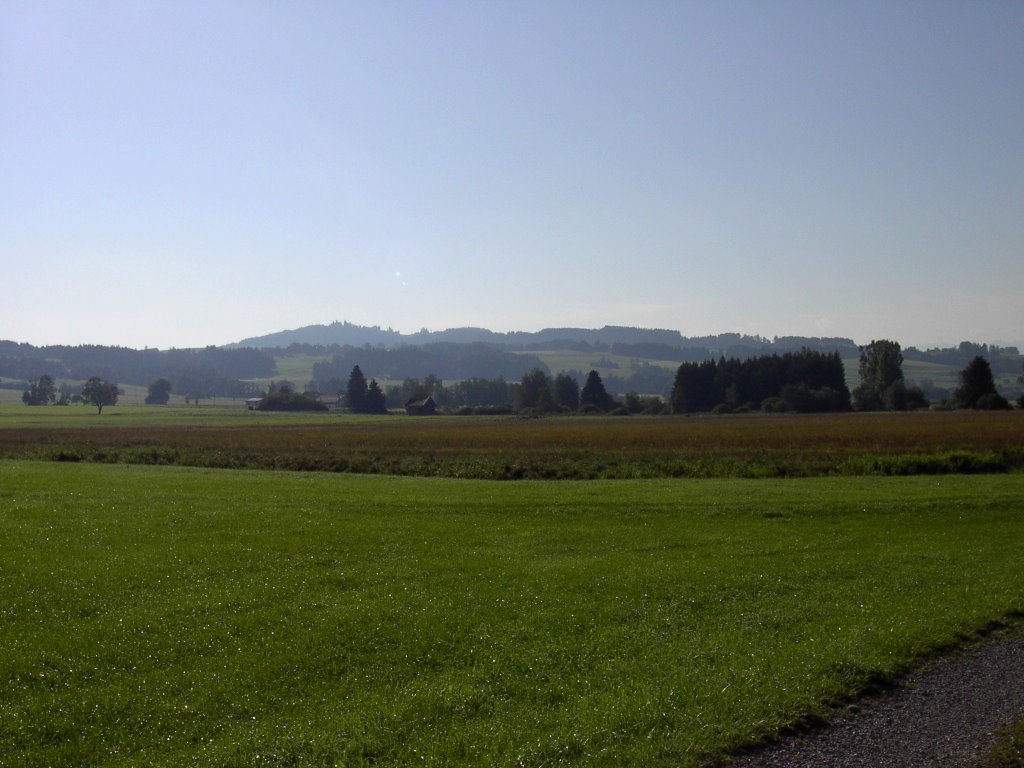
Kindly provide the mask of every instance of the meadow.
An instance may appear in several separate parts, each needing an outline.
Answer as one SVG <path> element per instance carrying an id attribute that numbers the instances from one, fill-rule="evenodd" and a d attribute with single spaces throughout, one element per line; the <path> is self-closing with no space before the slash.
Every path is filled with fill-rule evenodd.
<path id="1" fill-rule="evenodd" d="M 1024 593 L 1019 565 L 1024 536 L 1024 476 L 833 477 L 781 480 L 640 480 L 501 483 L 433 478 L 240 471 L 0 460 L 0 638 L 0 763 L 21 766 L 633 765 L 700 766 L 797 722 L 806 722 L 924 655 L 1021 615 Z"/>

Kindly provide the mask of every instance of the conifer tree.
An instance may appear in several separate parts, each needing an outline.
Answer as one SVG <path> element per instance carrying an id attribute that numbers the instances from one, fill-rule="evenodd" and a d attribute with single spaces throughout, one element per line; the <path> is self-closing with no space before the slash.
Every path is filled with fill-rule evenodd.
<path id="1" fill-rule="evenodd" d="M 359 366 L 357 364 L 351 371 L 346 390 L 346 403 L 349 409 L 354 413 L 361 413 L 365 412 L 368 387 L 366 380 Z"/>
<path id="2" fill-rule="evenodd" d="M 386 403 L 386 395 L 374 378 L 369 383 L 365 397 L 364 406 L 366 413 L 383 414 L 387 412 Z"/>
<path id="3" fill-rule="evenodd" d="M 588 375 L 587 379 L 580 393 L 580 406 L 592 405 L 603 411 L 608 411 L 615 407 L 616 404 L 614 400 L 607 392 L 599 373 L 595 370 L 591 370 Z"/>

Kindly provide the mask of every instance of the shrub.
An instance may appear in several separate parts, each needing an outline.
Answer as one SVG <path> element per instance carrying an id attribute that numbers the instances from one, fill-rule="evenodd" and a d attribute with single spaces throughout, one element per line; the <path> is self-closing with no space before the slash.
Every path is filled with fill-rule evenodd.
<path id="1" fill-rule="evenodd" d="M 921 410 L 928 409 L 930 405 L 928 398 L 923 388 L 917 385 L 907 388 L 907 399 L 906 404 L 908 410 Z"/>
<path id="2" fill-rule="evenodd" d="M 280 389 L 264 398 L 256 408 L 262 411 L 328 411 L 327 407 L 314 399 L 287 389 Z"/>
<path id="3" fill-rule="evenodd" d="M 781 397 L 770 397 L 763 400 L 761 406 L 761 410 L 766 413 L 776 413 L 787 412 L 791 410 L 789 403 Z"/>
<path id="4" fill-rule="evenodd" d="M 508 415 L 512 413 L 513 409 L 511 404 L 501 404 L 497 405 L 486 405 L 476 406 L 473 410 L 473 415 L 481 415 L 485 416 L 490 415 Z"/>
<path id="5" fill-rule="evenodd" d="M 1011 408 L 1009 401 L 1004 397 L 997 393 L 989 393 L 979 397 L 974 407 L 981 410 L 1007 410 Z"/>

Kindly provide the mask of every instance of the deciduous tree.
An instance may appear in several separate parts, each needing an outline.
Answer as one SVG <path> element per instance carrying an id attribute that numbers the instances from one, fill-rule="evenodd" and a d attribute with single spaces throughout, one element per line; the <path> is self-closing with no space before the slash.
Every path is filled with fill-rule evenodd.
<path id="1" fill-rule="evenodd" d="M 980 355 L 974 357 L 960 373 L 960 385 L 955 392 L 954 400 L 958 408 L 977 408 L 983 406 L 998 408 L 1003 407 L 999 400 L 989 397 L 983 401 L 986 396 L 998 395 L 990 365 L 986 359 Z"/>
<path id="2" fill-rule="evenodd" d="M 869 344 L 861 348 L 859 367 L 860 385 L 853 391 L 854 403 L 859 410 L 876 410 L 889 409 L 905 400 L 891 387 L 902 385 L 904 377 L 902 371 L 903 356 L 898 342 L 887 340 L 874 340 Z"/>
<path id="3" fill-rule="evenodd" d="M 172 384 L 167 378 L 158 378 L 149 385 L 147 397 L 145 399 L 145 404 L 157 404 L 162 405 L 169 402 Z"/>
<path id="4" fill-rule="evenodd" d="M 98 409 L 98 414 L 102 414 L 102 407 L 109 405 L 116 405 L 119 393 L 117 384 L 109 383 L 98 377 L 90 377 L 83 388 L 82 395 L 83 400 L 86 404 L 95 405 Z"/>
<path id="5" fill-rule="evenodd" d="M 48 375 L 43 375 L 29 382 L 29 389 L 23 392 L 22 401 L 27 405 L 45 405 L 52 404 L 56 398 L 56 389 L 53 378 Z"/>

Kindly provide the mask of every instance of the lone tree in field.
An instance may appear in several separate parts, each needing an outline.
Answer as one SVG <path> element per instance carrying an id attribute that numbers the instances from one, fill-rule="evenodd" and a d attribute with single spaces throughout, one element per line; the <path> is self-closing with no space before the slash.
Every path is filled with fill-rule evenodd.
<path id="1" fill-rule="evenodd" d="M 898 342 L 887 340 L 874 340 L 868 345 L 861 347 L 859 367 L 860 385 L 853 390 L 854 404 L 858 410 L 901 410 L 906 391 L 902 370 L 903 356 Z"/>
<path id="2" fill-rule="evenodd" d="M 361 413 L 365 412 L 368 389 L 367 382 L 359 366 L 355 365 L 351 372 L 347 386 L 345 399 L 348 407 L 353 413 Z"/>
<path id="3" fill-rule="evenodd" d="M 960 373 L 960 385 L 955 392 L 954 400 L 958 408 L 1005 409 L 1010 407 L 1008 402 L 997 393 L 990 364 L 984 357 L 976 356 L 971 361 Z"/>
<path id="4" fill-rule="evenodd" d="M 158 378 L 149 385 L 147 397 L 145 399 L 145 404 L 155 404 L 162 405 L 167 403 L 170 399 L 171 387 L 170 381 L 165 378 Z"/>
<path id="5" fill-rule="evenodd" d="M 98 410 L 98 414 L 102 414 L 102 408 L 107 405 L 116 405 L 118 398 L 118 388 L 116 384 L 109 383 L 98 377 L 91 377 L 83 387 L 82 396 L 84 403 L 97 406 Z"/>
<path id="6" fill-rule="evenodd" d="M 52 404 L 56 398 L 56 390 L 54 382 L 51 376 L 47 375 L 42 375 L 37 379 L 30 381 L 28 390 L 24 391 L 22 397 L 22 401 L 27 405 L 45 405 Z"/>

